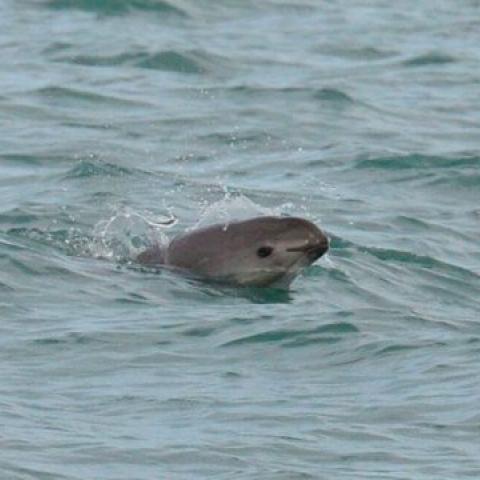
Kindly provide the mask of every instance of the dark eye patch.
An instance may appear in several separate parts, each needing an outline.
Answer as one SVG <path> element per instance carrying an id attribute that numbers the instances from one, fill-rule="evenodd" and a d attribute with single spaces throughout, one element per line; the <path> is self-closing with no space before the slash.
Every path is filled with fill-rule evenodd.
<path id="1" fill-rule="evenodd" d="M 269 246 L 262 246 L 257 249 L 257 256 L 261 258 L 263 258 L 267 257 L 271 255 L 273 251 L 273 248 Z"/>

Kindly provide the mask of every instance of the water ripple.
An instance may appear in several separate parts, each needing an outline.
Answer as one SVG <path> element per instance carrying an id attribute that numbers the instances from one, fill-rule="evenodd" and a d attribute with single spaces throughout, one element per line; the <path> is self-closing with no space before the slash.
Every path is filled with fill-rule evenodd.
<path id="1" fill-rule="evenodd" d="M 480 163 L 480 157 L 476 156 L 456 157 L 448 157 L 425 155 L 426 154 L 411 153 L 413 154 L 403 155 L 360 159 L 355 166 L 360 169 L 370 169 L 374 168 L 388 170 L 403 170 L 412 169 L 416 170 L 433 169 L 444 169 L 470 167 L 477 167 Z"/>
<path id="2" fill-rule="evenodd" d="M 345 104 L 349 104 L 354 103 L 354 100 L 348 95 L 340 90 L 331 88 L 323 88 L 314 93 L 313 97 L 318 100 L 325 101 L 340 103 Z"/>
<path id="3" fill-rule="evenodd" d="M 110 177 L 117 177 L 130 176 L 137 172 L 136 169 L 128 168 L 93 158 L 94 159 L 83 160 L 79 160 L 68 172 L 63 175 L 63 179 L 77 179 L 101 176 Z"/>
<path id="4" fill-rule="evenodd" d="M 210 67 L 216 63 L 218 67 L 218 61 L 201 52 L 196 51 L 188 52 L 167 51 L 169 50 L 155 53 L 141 52 L 130 52 L 109 56 L 101 56 L 81 55 L 61 57 L 57 60 L 80 65 L 100 67 L 125 66 L 174 72 L 192 74 L 202 74 L 207 72 Z"/>
<path id="5" fill-rule="evenodd" d="M 36 95 L 55 105 L 69 105 L 78 107 L 80 103 L 90 104 L 96 106 L 100 105 L 107 106 L 115 106 L 121 108 L 137 106 L 145 106 L 144 103 L 134 101 L 124 98 L 120 98 L 108 95 L 104 95 L 87 91 L 64 87 L 54 86 L 41 88 L 33 92 Z"/>
<path id="6" fill-rule="evenodd" d="M 430 53 L 417 56 L 405 61 L 403 65 L 414 67 L 418 67 L 430 65 L 441 65 L 448 64 L 456 62 L 455 58 L 449 55 L 441 53 Z"/>
<path id="7" fill-rule="evenodd" d="M 171 2 L 163 0 L 50 0 L 47 4 L 50 8 L 59 10 L 68 9 L 76 9 L 94 12 L 103 15 L 121 15 L 135 10 L 161 14 L 173 14 L 182 17 L 187 16 L 186 12 Z"/>
<path id="8" fill-rule="evenodd" d="M 288 347 L 299 347 L 316 343 L 326 343 L 330 344 L 341 340 L 343 335 L 353 333 L 358 333 L 359 329 L 355 325 L 345 322 L 333 323 L 335 324 L 322 325 L 316 328 L 307 330 L 303 329 L 278 329 L 254 334 L 228 341 L 221 346 L 234 346 L 246 344 L 269 343 L 280 343 Z"/>

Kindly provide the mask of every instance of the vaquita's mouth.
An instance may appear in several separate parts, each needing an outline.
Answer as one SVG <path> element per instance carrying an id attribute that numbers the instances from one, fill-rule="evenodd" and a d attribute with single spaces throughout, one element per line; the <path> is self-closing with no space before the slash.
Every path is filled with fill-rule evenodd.
<path id="1" fill-rule="evenodd" d="M 308 243 L 302 246 L 286 248 L 288 252 L 302 252 L 306 254 L 311 261 L 314 261 L 324 255 L 328 251 L 329 247 L 329 243 L 327 239 L 326 239 L 314 244 Z"/>

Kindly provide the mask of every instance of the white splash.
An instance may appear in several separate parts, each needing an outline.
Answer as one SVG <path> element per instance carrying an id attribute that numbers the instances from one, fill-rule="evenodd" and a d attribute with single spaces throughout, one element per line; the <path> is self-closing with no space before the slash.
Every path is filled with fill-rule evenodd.
<path id="1" fill-rule="evenodd" d="M 242 194 L 232 194 L 227 191 L 222 199 L 205 207 L 201 213 L 198 220 L 191 230 L 222 222 L 226 226 L 233 221 L 243 220 L 257 216 L 274 215 L 278 214 L 272 209 L 258 205 L 246 196 Z"/>
<path id="2" fill-rule="evenodd" d="M 110 259 L 116 261 L 129 261 L 150 245 L 157 243 L 163 246 L 169 242 L 164 230 L 174 225 L 178 220 L 172 216 L 168 217 L 159 217 L 149 213 L 141 213 L 130 207 L 117 207 L 112 216 L 108 219 L 99 221 L 95 226 L 93 232 L 93 239 L 90 247 L 91 253 L 94 257 Z"/>

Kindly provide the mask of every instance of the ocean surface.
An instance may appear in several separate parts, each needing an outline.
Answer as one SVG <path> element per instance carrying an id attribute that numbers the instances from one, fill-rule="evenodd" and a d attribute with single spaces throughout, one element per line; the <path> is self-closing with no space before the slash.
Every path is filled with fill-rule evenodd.
<path id="1" fill-rule="evenodd" d="M 455 480 L 480 478 L 480 2 L 476 0 L 375 1 L 311 0 L 3 0 L 0 7 L 0 480 L 149 480 L 153 479 L 324 480 Z M 302 273 L 288 290 L 235 288 L 194 281 L 172 272 L 141 270 L 132 260 L 146 245 L 200 224 L 258 214 L 299 215 L 320 224 L 332 241 L 329 253 Z"/>

